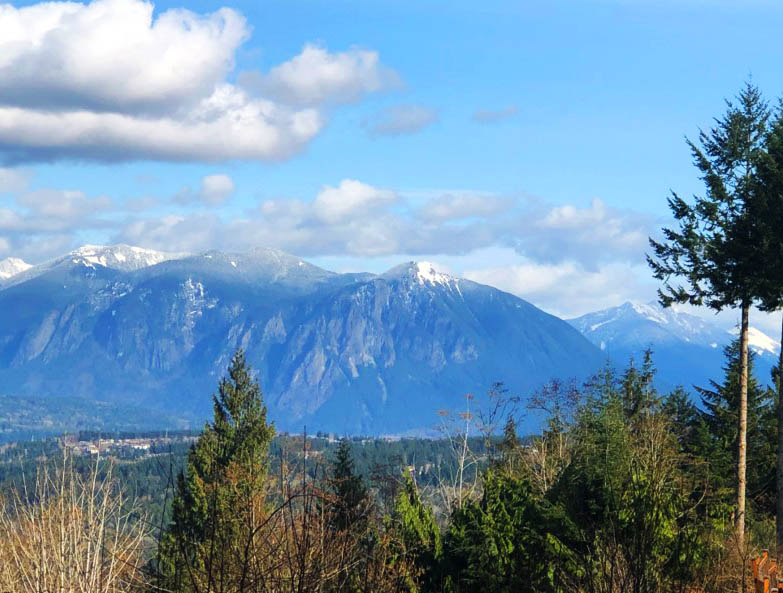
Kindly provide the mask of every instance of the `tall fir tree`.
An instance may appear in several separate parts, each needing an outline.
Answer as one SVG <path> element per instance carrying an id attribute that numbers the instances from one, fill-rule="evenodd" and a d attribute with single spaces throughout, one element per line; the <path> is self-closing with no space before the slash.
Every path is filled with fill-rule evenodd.
<path id="1" fill-rule="evenodd" d="M 356 533 L 362 533 L 367 526 L 370 503 L 369 494 L 362 478 L 356 474 L 349 438 L 340 439 L 331 469 L 330 484 L 335 497 L 335 501 L 330 522 L 334 528 L 342 530 L 350 530 Z"/>
<path id="2" fill-rule="evenodd" d="M 736 429 L 741 386 L 741 357 L 739 340 L 735 340 L 724 349 L 726 361 L 724 367 L 724 378 L 722 382 L 711 381 L 710 388 L 695 387 L 703 402 L 701 415 L 708 432 L 708 441 L 701 452 L 710 464 L 710 474 L 715 486 L 720 490 L 727 492 L 731 490 L 733 469 L 736 465 L 737 443 L 738 434 Z M 751 350 L 748 360 L 747 420 L 748 456 L 755 461 L 749 465 L 747 478 L 749 498 L 756 501 L 763 510 L 771 510 L 775 496 L 774 457 L 774 401 L 772 392 L 760 385 L 753 372 L 755 355 Z"/>
<path id="3" fill-rule="evenodd" d="M 780 234 L 783 224 L 783 101 L 780 101 L 773 121 L 766 136 L 765 149 L 758 171 L 757 198 L 754 202 L 753 218 L 760 230 L 759 248 L 765 253 L 766 284 L 760 308 L 766 311 L 775 311 L 783 308 L 783 241 Z M 776 554 L 779 565 L 783 564 L 783 383 L 780 376 L 776 376 L 777 400 L 777 439 L 776 482 L 777 488 L 776 511 Z M 782 320 L 779 355 L 778 368 L 783 368 L 783 322 Z"/>
<path id="4" fill-rule="evenodd" d="M 221 379 L 217 395 L 213 396 L 214 419 L 207 423 L 198 441 L 192 446 L 187 458 L 185 470 L 179 474 L 173 503 L 171 524 L 159 543 L 157 567 L 157 584 L 160 591 L 191 592 L 213 589 L 218 581 L 225 587 L 234 577 L 237 547 L 245 545 L 256 520 L 265 505 L 268 446 L 274 435 L 274 427 L 267 422 L 267 412 L 258 383 L 253 378 L 243 353 L 240 349 L 233 357 L 226 378 Z"/>
<path id="5" fill-rule="evenodd" d="M 740 342 L 740 394 L 738 405 L 735 527 L 740 542 L 744 542 L 747 453 L 747 387 L 749 311 L 754 302 L 760 301 L 766 286 L 764 254 L 759 245 L 761 239 L 754 211 L 754 200 L 757 196 L 758 170 L 764 154 L 769 110 L 758 89 L 748 82 L 737 97 L 737 104 L 727 101 L 726 113 L 709 132 L 700 132 L 698 144 L 688 140 L 695 164 L 705 185 L 705 196 L 696 197 L 692 205 L 673 192 L 667 203 L 678 224 L 677 229 L 663 228 L 664 241 L 649 240 L 654 254 L 647 259 L 655 277 L 664 284 L 658 296 L 662 305 L 669 306 L 675 303 L 687 303 L 698 306 L 705 305 L 717 311 L 730 307 L 739 307 L 741 311 Z"/>

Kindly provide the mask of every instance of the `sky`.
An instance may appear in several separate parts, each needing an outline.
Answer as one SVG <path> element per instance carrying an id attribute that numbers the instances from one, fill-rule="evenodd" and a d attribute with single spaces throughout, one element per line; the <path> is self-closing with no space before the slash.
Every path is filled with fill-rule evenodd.
<path id="1" fill-rule="evenodd" d="M 645 264 L 649 238 L 671 223 L 666 201 L 671 189 L 687 197 L 702 190 L 684 139 L 707 129 L 749 78 L 774 102 L 783 91 L 783 50 L 779 42 L 783 3 L 763 0 L 567 0 L 499 2 L 260 0 L 249 2 L 98 0 L 90 3 L 0 3 L 0 260 L 11 255 L 36 264 L 86 243 L 126 243 L 160 250 L 196 253 L 210 249 L 243 251 L 259 245 L 280 248 L 331 270 L 380 272 L 406 260 L 428 260 L 444 271 L 504 289 L 566 318 L 625 302 L 655 300 L 656 285 Z M 773 334 L 779 318 L 755 315 L 756 324 Z M 736 323 L 735 311 L 718 318 L 725 325 Z"/>

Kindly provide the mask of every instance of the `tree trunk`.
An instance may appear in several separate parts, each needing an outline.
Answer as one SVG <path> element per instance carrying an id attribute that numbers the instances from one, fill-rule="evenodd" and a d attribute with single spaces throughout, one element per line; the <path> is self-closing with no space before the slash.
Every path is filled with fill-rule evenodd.
<path id="1" fill-rule="evenodd" d="M 740 396 L 738 414 L 738 446 L 737 469 L 737 506 L 735 522 L 738 543 L 744 552 L 744 546 L 746 487 L 747 424 L 748 367 L 748 340 L 749 302 L 742 302 L 742 316 L 740 334 L 740 370 L 741 374 L 740 381 Z"/>
<path id="2" fill-rule="evenodd" d="M 778 398 L 777 405 L 777 473 L 776 514 L 776 547 L 778 566 L 783 566 L 783 319 L 782 317 L 781 328 L 780 355 L 778 364 L 777 385 Z"/>

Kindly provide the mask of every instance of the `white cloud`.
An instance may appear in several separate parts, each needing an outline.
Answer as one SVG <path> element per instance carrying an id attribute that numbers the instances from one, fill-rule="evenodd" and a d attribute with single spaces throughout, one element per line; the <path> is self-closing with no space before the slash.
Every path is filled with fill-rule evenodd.
<path id="1" fill-rule="evenodd" d="M 399 77 L 395 72 L 382 66 L 377 51 L 355 48 L 344 52 L 330 53 L 324 48 L 313 44 L 306 44 L 299 55 L 286 62 L 275 67 L 266 75 L 259 72 L 242 72 L 239 79 L 241 84 L 247 88 L 290 105 L 315 106 L 327 103 L 346 103 L 356 101 L 365 94 L 383 90 L 399 84 Z"/>
<path id="2" fill-rule="evenodd" d="M 106 161 L 149 159 L 180 161 L 218 161 L 230 159 L 263 159 L 270 160 L 286 158 L 300 150 L 324 127 L 322 117 L 315 109 L 293 112 L 267 101 L 250 99 L 235 87 L 223 86 L 184 118 L 141 118 L 123 114 L 82 111 L 55 112 L 30 110 L 12 107 L 0 107 L 0 149 L 11 162 L 73 158 Z"/>
<path id="3" fill-rule="evenodd" d="M 0 167 L 0 193 L 13 192 L 19 191 L 23 189 L 27 186 L 29 175 L 25 172 L 21 171 L 18 169 Z"/>
<path id="4" fill-rule="evenodd" d="M 497 267 L 474 268 L 465 271 L 464 276 L 477 282 L 491 285 L 521 297 L 551 313 L 567 318 L 630 301 L 646 301 L 654 297 L 655 292 L 648 280 L 649 272 L 644 268 L 633 267 L 623 263 L 606 264 L 594 269 L 587 269 L 575 261 L 564 261 L 552 264 L 537 262 L 528 258 L 520 258 L 519 263 Z"/>
<path id="5" fill-rule="evenodd" d="M 364 122 L 364 126 L 372 136 L 393 136 L 417 133 L 438 120 L 438 111 L 419 105 L 410 105 L 399 105 L 386 108 Z"/>
<path id="6" fill-rule="evenodd" d="M 18 257 L 35 262 L 63 253 L 77 244 L 81 233 L 90 231 L 110 229 L 117 224 L 107 218 L 116 204 L 107 196 L 91 197 L 78 190 L 37 189 L 32 191 L 25 191 L 15 196 L 15 206 L 11 208 L 0 208 L 0 238 L 8 247 L 7 252 Z"/>
<path id="7" fill-rule="evenodd" d="M 225 202 L 235 191 L 235 186 L 233 180 L 228 175 L 222 174 L 207 175 L 202 179 L 201 186 L 198 193 L 199 198 L 205 203 L 212 206 L 216 206 Z"/>
<path id="8" fill-rule="evenodd" d="M 324 105 L 333 101 L 353 99 L 381 88 L 385 71 L 376 52 L 361 49 L 336 54 L 308 45 L 300 55 L 271 71 L 268 79 L 275 96 L 254 96 L 230 82 L 236 49 L 250 34 L 245 18 L 228 7 L 203 16 L 184 9 L 170 9 L 155 15 L 152 4 L 141 0 L 96 0 L 91 3 L 47 2 L 26 7 L 0 6 L 0 152 L 7 162 L 45 161 L 65 158 L 102 161 L 151 159 L 176 161 L 275 160 L 288 158 L 304 148 L 325 127 Z"/>
<path id="9" fill-rule="evenodd" d="M 589 267 L 597 266 L 603 262 L 623 260 L 635 263 L 643 262 L 648 245 L 648 237 L 657 232 L 658 226 L 654 217 L 627 210 L 616 209 L 608 206 L 596 198 L 587 208 L 570 205 L 555 206 L 545 205 L 533 205 L 531 210 L 520 218 L 516 234 L 510 239 L 519 252 L 541 261 L 554 262 L 571 259 Z"/>
<path id="10" fill-rule="evenodd" d="M 95 198 L 90 198 L 81 191 L 67 190 L 48 190 L 44 189 L 24 193 L 16 199 L 19 204 L 28 208 L 37 216 L 56 217 L 63 219 L 81 219 L 95 212 L 107 209 L 111 204 L 110 198 L 103 196 Z"/>
<path id="11" fill-rule="evenodd" d="M 419 209 L 418 214 L 423 220 L 432 221 L 456 220 L 474 217 L 487 217 L 509 210 L 514 206 L 514 201 L 508 198 L 489 194 L 465 193 L 453 194 L 448 192 L 429 201 Z"/>
<path id="12" fill-rule="evenodd" d="M 231 177 L 225 174 L 213 174 L 202 178 L 199 189 L 195 192 L 189 187 L 185 187 L 174 197 L 172 201 L 182 204 L 190 204 L 196 202 L 200 202 L 209 207 L 216 207 L 225 203 L 235 192 L 235 185 Z"/>
<path id="13" fill-rule="evenodd" d="M 356 180 L 345 179 L 336 187 L 325 185 L 318 194 L 313 205 L 313 209 L 318 217 L 327 222 L 332 223 L 337 222 L 358 214 L 366 214 L 378 208 L 395 202 L 398 198 L 394 192 L 373 187 Z"/>
<path id="14" fill-rule="evenodd" d="M 0 99 L 6 106 L 86 109 L 124 113 L 172 113 L 191 104 L 194 97 L 207 97 L 233 67 L 234 51 L 250 35 L 244 16 L 231 9 L 223 8 L 211 14 L 201 15 L 182 9 L 166 10 L 153 19 L 154 4 L 137 0 L 97 0 L 88 4 L 64 2 L 43 3 L 21 8 L 5 5 L 0 9 Z"/>

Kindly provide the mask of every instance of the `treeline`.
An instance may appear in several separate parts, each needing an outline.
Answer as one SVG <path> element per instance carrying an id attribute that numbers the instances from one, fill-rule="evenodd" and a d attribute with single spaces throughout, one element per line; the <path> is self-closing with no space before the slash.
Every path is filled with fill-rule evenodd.
<path id="1" fill-rule="evenodd" d="M 733 521 L 737 409 L 740 374 L 739 343 L 726 348 L 725 379 L 699 391 L 703 404 L 698 408 L 681 389 L 665 395 L 655 390 L 652 354 L 619 374 L 607 367 L 583 385 L 553 381 L 526 403 L 545 416 L 545 429 L 537 436 L 521 441 L 515 425 L 529 409 L 496 385 L 485 397 L 465 400 L 471 411 L 445 415 L 441 454 L 451 459 L 436 483 L 422 483 L 418 464 L 396 465 L 392 488 L 376 475 L 359 473 L 354 455 L 363 445 L 346 439 L 324 454 L 325 439 L 288 439 L 273 452 L 274 428 L 267 420 L 261 393 L 239 352 L 215 396 L 214 417 L 187 455 L 175 478 L 159 486 L 165 500 L 153 513 L 118 484 L 123 465 L 93 465 L 85 473 L 66 455 L 41 466 L 33 489 L 8 494 L 1 526 L 7 535 L 0 543 L 0 584 L 10 591 L 283 592 L 567 592 L 738 591 L 746 574 L 749 554 L 774 539 L 774 472 L 775 440 L 774 392 L 754 380 L 750 355 L 748 425 L 751 438 L 747 543 L 738 542 Z M 91 588 L 69 587 L 82 578 Z"/>

